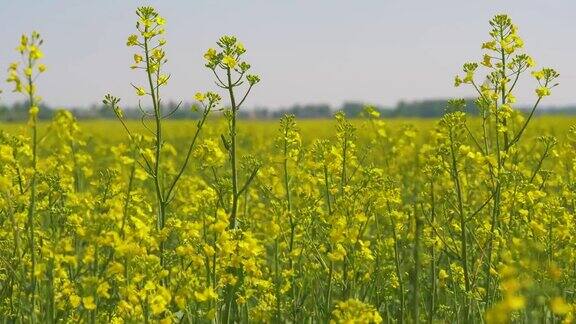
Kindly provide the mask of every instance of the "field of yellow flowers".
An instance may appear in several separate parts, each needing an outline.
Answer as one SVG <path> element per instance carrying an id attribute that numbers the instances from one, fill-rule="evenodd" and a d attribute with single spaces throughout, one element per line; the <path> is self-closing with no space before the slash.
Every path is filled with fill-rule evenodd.
<path id="1" fill-rule="evenodd" d="M 177 323 L 449 323 L 567 323 L 574 322 L 576 278 L 575 237 L 576 129 L 567 118 L 533 118 L 539 103 L 549 96 L 559 74 L 550 68 L 535 68 L 535 60 L 522 52 L 523 43 L 508 16 L 498 14 L 490 22 L 489 40 L 482 45 L 483 57 L 479 63 L 466 63 L 455 84 L 477 90 L 478 116 L 468 117 L 462 100 L 451 101 L 440 121 L 404 120 L 383 121 L 376 110 L 368 107 L 362 120 L 349 120 L 340 112 L 330 121 L 298 121 L 287 115 L 277 123 L 240 120 L 236 115 L 259 80 L 244 59 L 246 48 L 233 36 L 224 36 L 205 54 L 207 73 L 213 74 L 218 91 L 196 93 L 198 121 L 169 121 L 159 93 L 170 77 L 163 69 L 167 55 L 163 49 L 166 21 L 151 7 L 138 8 L 137 33 L 128 37 L 127 45 L 133 50 L 134 70 L 146 76 L 147 84 L 133 86 L 141 100 L 142 121 L 125 120 L 119 98 L 107 94 L 103 101 L 116 114 L 118 121 L 77 122 L 71 112 L 59 111 L 49 123 L 37 121 L 41 89 L 35 88 L 35 79 L 45 73 L 40 34 L 23 35 L 18 50 L 23 60 L 10 66 L 8 79 L 31 105 L 27 125 L 0 125 L 0 315 L 2 322 Z M 522 74 L 533 74 L 534 96 L 534 108 L 526 115 L 515 109 L 514 91 Z"/>

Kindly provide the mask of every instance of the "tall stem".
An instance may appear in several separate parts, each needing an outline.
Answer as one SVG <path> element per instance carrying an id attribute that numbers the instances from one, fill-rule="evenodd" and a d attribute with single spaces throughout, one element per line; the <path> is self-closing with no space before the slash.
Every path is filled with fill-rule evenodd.
<path id="1" fill-rule="evenodd" d="M 155 134 L 155 149 L 154 174 L 154 183 L 158 210 L 157 213 L 157 228 L 159 232 L 164 228 L 165 218 L 165 212 L 166 206 L 163 195 L 161 182 L 162 178 L 160 174 L 161 151 L 162 141 L 162 134 L 161 113 L 155 87 L 152 78 L 151 66 L 148 43 L 148 38 L 144 37 L 144 50 L 146 62 L 146 72 L 153 104 L 156 131 Z M 160 242 L 160 261 L 161 265 L 164 265 L 164 242 Z M 147 31 L 148 27 L 144 29 Z"/>
<path id="2" fill-rule="evenodd" d="M 468 294 L 470 291 L 470 284 L 468 264 L 468 248 L 466 224 L 463 205 L 462 190 L 459 177 L 459 173 L 457 165 L 452 134 L 450 134 L 450 147 L 452 162 L 452 173 L 453 179 L 456 185 L 456 191 L 458 203 L 458 211 L 460 220 L 461 234 L 460 241 L 461 239 L 461 259 L 464 275 L 465 290 L 464 307 L 464 314 L 463 318 L 466 322 L 469 317 L 469 307 L 470 309 Z"/>
<path id="3" fill-rule="evenodd" d="M 292 214 L 292 205 L 290 185 L 290 178 L 288 170 L 288 145 L 289 125 L 287 125 L 284 134 L 283 157 L 284 180 L 284 184 L 286 193 L 286 201 L 287 209 L 289 217 L 290 225 L 290 230 L 289 251 L 291 256 L 294 249 L 295 232 L 296 228 L 296 223 Z M 297 305 L 296 300 L 296 285 L 295 278 L 293 275 L 292 280 L 291 288 L 292 306 L 292 322 L 296 322 Z M 292 258 L 290 256 L 289 261 L 289 266 L 290 270 L 294 270 L 294 266 Z"/>
<path id="4" fill-rule="evenodd" d="M 436 282 L 436 258 L 434 244 L 435 240 L 433 236 L 431 247 L 430 249 L 431 259 L 431 275 L 430 273 L 431 286 L 430 309 L 428 322 L 433 324 L 435 314 L 436 300 L 437 291 Z M 434 180 L 431 180 L 430 185 L 431 212 L 431 218 L 430 220 L 433 227 L 435 223 L 435 212 L 436 214 L 435 205 L 434 184 Z M 432 231 L 434 237 L 436 235 L 434 231 Z"/>
<path id="5" fill-rule="evenodd" d="M 37 117 L 35 112 L 31 117 L 32 129 L 32 163 L 33 173 L 31 179 L 28 212 L 29 245 L 31 258 L 30 286 L 31 294 L 31 313 L 30 320 L 33 324 L 35 321 L 35 310 L 36 302 L 35 298 L 36 290 L 36 281 L 35 274 L 36 264 L 35 241 L 35 233 L 34 218 L 36 207 L 36 193 L 37 171 Z M 34 93 L 33 80 L 31 75 L 27 76 L 29 100 L 30 108 L 35 107 Z M 28 68 L 32 70 L 32 60 L 30 56 L 28 58 Z"/>
<path id="6" fill-rule="evenodd" d="M 420 251 L 420 242 L 422 231 L 422 221 L 418 214 L 415 206 L 414 210 L 414 214 L 416 218 L 416 232 L 414 246 L 414 271 L 413 286 L 412 315 L 414 324 L 419 322 L 419 307 L 420 297 L 419 274 L 421 264 Z"/>
<path id="7" fill-rule="evenodd" d="M 494 195 L 494 203 L 492 211 L 490 228 L 490 232 L 487 253 L 487 262 L 485 266 L 485 307 L 488 308 L 490 303 L 491 289 L 491 273 L 490 273 L 492 261 L 493 247 L 493 240 L 494 234 L 497 228 L 497 222 L 500 215 L 500 205 L 501 185 L 500 180 L 501 168 L 503 164 L 501 160 L 498 130 L 498 125 L 499 121 L 498 116 L 498 108 L 496 111 L 496 134 L 497 150 L 498 164 L 497 169 L 498 173 L 496 177 L 496 185 Z M 504 49 L 502 47 L 500 51 L 502 64 L 501 73 L 502 78 L 506 78 L 506 58 Z M 501 108 L 506 102 L 506 86 L 503 82 L 501 92 Z M 504 150 L 507 151 L 510 145 L 508 134 L 508 130 L 505 130 L 504 135 Z M 502 123 L 504 127 L 507 127 L 507 123 L 506 118 L 503 118 Z M 502 27 L 500 30 L 500 37 L 504 38 Z"/>
<path id="8" fill-rule="evenodd" d="M 400 295 L 400 312 L 399 323 L 401 324 L 405 322 L 404 317 L 405 319 L 405 299 L 403 278 L 400 263 L 400 257 L 399 244 L 396 229 L 396 223 L 392 217 L 390 205 L 388 208 L 390 218 L 393 237 L 394 247 L 394 260 L 396 273 L 398 280 L 398 288 Z"/>
<path id="9" fill-rule="evenodd" d="M 232 175 L 231 174 L 232 184 L 232 206 L 229 225 L 229 229 L 235 229 L 237 225 L 238 195 L 237 163 L 236 154 L 236 124 L 237 110 L 235 98 L 233 89 L 233 85 L 231 77 L 231 72 L 230 68 L 227 68 L 227 80 L 228 84 L 227 89 L 228 89 L 231 102 L 231 112 L 232 110 L 230 129 L 231 142 L 230 155 L 230 159 Z"/>
<path id="10" fill-rule="evenodd" d="M 500 50 L 501 54 L 501 58 L 502 62 L 501 73 L 503 79 L 505 80 L 507 79 L 506 72 L 506 55 L 505 51 L 503 47 L 502 46 Z M 502 82 L 501 97 L 501 105 L 507 104 L 506 103 L 506 82 Z M 505 130 L 504 135 L 504 147 L 507 148 L 509 144 L 508 130 Z M 505 128 L 507 127 L 507 121 L 506 117 L 503 117 L 502 123 Z M 500 35 L 501 39 L 504 39 L 504 32 L 502 28 L 500 28 Z"/>
<path id="11" fill-rule="evenodd" d="M 230 154 L 232 189 L 232 206 L 230 214 L 228 229 L 232 230 L 237 229 L 237 218 L 239 194 L 237 174 L 236 143 L 236 118 L 237 108 L 233 88 L 234 86 L 232 81 L 230 68 L 227 68 L 227 87 L 231 103 L 231 119 L 229 129 L 231 139 L 229 155 Z M 237 286 L 229 284 L 226 289 L 226 294 L 225 298 L 226 304 L 226 310 L 224 316 L 224 323 L 234 322 L 236 306 L 234 295 Z M 237 269 L 230 269 L 237 275 Z"/>

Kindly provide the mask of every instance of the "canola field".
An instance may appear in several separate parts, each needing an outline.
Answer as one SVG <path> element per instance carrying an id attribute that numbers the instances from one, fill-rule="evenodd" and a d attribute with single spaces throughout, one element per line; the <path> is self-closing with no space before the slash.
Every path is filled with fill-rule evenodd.
<path id="1" fill-rule="evenodd" d="M 195 94 L 201 116 L 198 120 L 171 121 L 161 105 L 160 89 L 170 81 L 164 70 L 163 34 L 166 22 L 153 8 L 143 7 L 137 10 L 137 32 L 126 41 L 134 56 L 134 72 L 146 75 L 149 84 L 133 86 L 142 100 L 142 121 L 125 120 L 119 99 L 109 94 L 103 100 L 116 114 L 117 121 L 76 121 L 71 112 L 59 111 L 51 121 L 37 121 L 39 94 L 34 82 L 43 72 L 40 34 L 23 36 L 18 50 L 25 62 L 11 65 L 8 80 L 31 103 L 28 123 L 0 125 L 0 315 L 2 322 L 163 323 L 568 323 L 574 322 L 576 278 L 575 235 L 576 119 L 561 117 L 533 117 L 539 103 L 552 94 L 558 75 L 553 69 L 535 67 L 534 59 L 522 52 L 523 44 L 508 16 L 500 15 L 490 20 L 488 41 L 482 45 L 483 57 L 479 63 L 467 63 L 455 83 L 477 91 L 478 116 L 467 116 L 461 100 L 450 101 L 445 117 L 438 120 L 383 120 L 375 109 L 367 106 L 364 118 L 349 120 L 340 112 L 331 120 L 298 120 L 288 115 L 277 121 L 238 120 L 236 114 L 261 78 L 248 72 L 252 67 L 244 60 L 245 48 L 234 36 L 224 36 L 205 54 L 207 73 L 212 73 L 220 89 Z M 527 114 L 515 109 L 514 91 L 520 74 L 532 72 L 534 92 L 535 107 Z"/>

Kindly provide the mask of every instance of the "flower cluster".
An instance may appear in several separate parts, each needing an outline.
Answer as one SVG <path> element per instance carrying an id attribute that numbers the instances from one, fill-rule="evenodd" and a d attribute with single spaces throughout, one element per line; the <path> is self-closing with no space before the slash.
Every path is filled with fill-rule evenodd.
<path id="1" fill-rule="evenodd" d="M 559 74 L 548 68 L 532 71 L 538 83 L 534 108 L 526 117 L 514 107 L 514 92 L 520 75 L 535 66 L 533 59 L 521 52 L 523 43 L 510 19 L 502 14 L 491 20 L 490 40 L 481 46 L 487 53 L 480 62 L 464 64 L 464 76 L 456 77 L 456 85 L 467 84 L 477 93 L 478 118 L 468 118 L 464 100 L 452 100 L 440 121 L 384 122 L 375 107 L 366 107 L 366 119 L 350 120 L 340 111 L 332 121 L 301 122 L 289 115 L 280 118 L 279 127 L 239 119 L 237 114 L 259 77 L 248 74 L 251 66 L 243 59 L 247 49 L 233 36 L 224 36 L 205 55 L 206 65 L 225 94 L 208 91 L 194 94 L 198 119 L 193 122 L 166 121 L 175 111 L 164 111 L 159 90 L 170 78 L 161 71 L 167 59 L 162 38 L 166 21 L 151 7 L 138 8 L 137 34 L 130 36 L 127 44 L 138 49 L 132 68 L 143 71 L 149 84 L 134 87 L 141 100 L 142 121 L 126 120 L 118 98 L 107 94 L 103 100 L 119 120 L 117 124 L 93 123 L 79 125 L 70 111 L 58 111 L 46 125 L 36 121 L 38 99 L 34 81 L 42 71 L 39 34 L 24 36 L 18 49 L 26 65 L 12 64 L 7 79 L 29 100 L 31 121 L 22 132 L 0 132 L 0 317 L 4 322 L 219 323 L 273 323 L 489 322 L 573 322 L 576 314 L 575 275 L 576 125 L 563 134 L 554 124 L 556 137 L 547 134 L 544 122 L 530 123 L 538 103 L 551 93 Z M 475 73 L 488 68 L 486 82 L 477 85 Z M 212 112 L 222 112 L 221 116 L 210 118 Z M 224 97 L 229 108 L 219 106 Z"/>

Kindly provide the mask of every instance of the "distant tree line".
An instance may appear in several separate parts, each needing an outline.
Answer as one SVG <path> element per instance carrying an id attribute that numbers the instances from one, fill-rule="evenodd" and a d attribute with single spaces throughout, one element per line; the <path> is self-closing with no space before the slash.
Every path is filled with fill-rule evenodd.
<path id="1" fill-rule="evenodd" d="M 286 108 L 275 109 L 267 107 L 260 107 L 248 108 L 241 111 L 240 116 L 247 119 L 277 119 L 286 114 L 292 114 L 301 119 L 329 118 L 337 111 L 342 111 L 350 118 L 356 118 L 361 116 L 366 104 L 361 102 L 346 102 L 339 107 L 333 107 L 327 104 L 296 104 Z M 445 113 L 448 99 L 429 99 L 416 101 L 401 101 L 394 107 L 373 106 L 381 113 L 382 118 L 436 118 L 441 116 Z M 115 118 L 114 113 L 108 108 L 102 105 L 94 105 L 90 107 L 80 107 L 66 108 L 73 112 L 78 119 L 108 119 Z M 0 121 L 18 121 L 27 119 L 28 107 L 27 102 L 17 102 L 11 105 L 0 105 Z M 199 117 L 199 113 L 194 108 L 196 104 L 169 102 L 163 108 L 166 112 L 174 111 L 170 119 L 194 119 Z M 542 107 L 537 110 L 537 114 L 553 114 L 576 115 L 576 105 L 556 107 Z M 40 106 L 39 119 L 50 119 L 54 111 L 61 109 L 44 105 Z M 127 119 L 139 119 L 142 114 L 139 107 L 130 107 L 123 110 Z M 466 99 L 466 111 L 472 115 L 478 113 L 473 99 Z M 520 107 L 523 111 L 528 108 Z"/>

